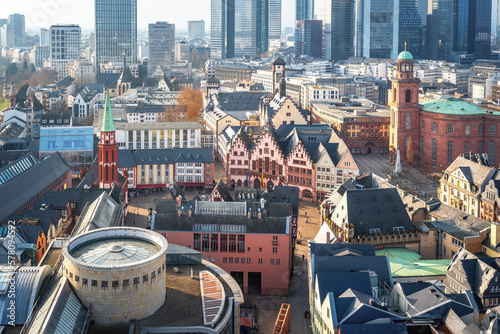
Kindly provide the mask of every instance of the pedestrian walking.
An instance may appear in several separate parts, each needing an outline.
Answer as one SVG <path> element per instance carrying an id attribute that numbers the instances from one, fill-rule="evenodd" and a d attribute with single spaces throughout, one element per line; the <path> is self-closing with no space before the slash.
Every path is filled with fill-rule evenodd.
<path id="1" fill-rule="evenodd" d="M 304 253 L 303 255 L 302 253 L 302 261 L 304 261 L 305 257 Z"/>

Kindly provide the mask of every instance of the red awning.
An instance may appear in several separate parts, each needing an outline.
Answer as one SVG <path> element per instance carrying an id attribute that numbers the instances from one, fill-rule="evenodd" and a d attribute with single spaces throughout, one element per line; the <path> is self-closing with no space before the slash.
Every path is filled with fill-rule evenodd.
<path id="1" fill-rule="evenodd" d="M 137 185 L 137 189 L 151 189 L 162 188 L 166 188 L 166 184 L 139 184 L 141 185 Z"/>

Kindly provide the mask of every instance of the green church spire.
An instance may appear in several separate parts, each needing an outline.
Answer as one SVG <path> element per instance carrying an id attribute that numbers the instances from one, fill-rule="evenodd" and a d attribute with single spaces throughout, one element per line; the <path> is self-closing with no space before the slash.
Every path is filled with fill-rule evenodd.
<path id="1" fill-rule="evenodd" d="M 102 124 L 101 131 L 108 132 L 116 131 L 115 130 L 115 129 L 110 101 L 109 91 L 107 88 L 106 93 L 105 109 L 104 111 Z"/>

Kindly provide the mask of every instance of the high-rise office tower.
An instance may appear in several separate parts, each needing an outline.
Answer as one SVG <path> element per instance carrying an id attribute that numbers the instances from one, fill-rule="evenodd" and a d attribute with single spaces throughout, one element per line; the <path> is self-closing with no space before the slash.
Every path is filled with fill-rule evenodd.
<path id="1" fill-rule="evenodd" d="M 40 28 L 40 42 L 39 40 L 40 45 L 49 45 L 50 41 L 50 33 L 49 29 L 44 28 Z"/>
<path id="2" fill-rule="evenodd" d="M 452 53 L 453 41 L 453 0 L 438 0 L 437 3 L 438 36 L 437 58 L 441 60 L 453 61 Z"/>
<path id="3" fill-rule="evenodd" d="M 204 38 L 205 36 L 205 24 L 204 20 L 200 20 L 198 21 L 188 21 L 188 38 Z"/>
<path id="4" fill-rule="evenodd" d="M 57 72 L 59 80 L 67 77 L 67 65 L 69 60 L 81 58 L 81 28 L 77 25 L 55 25 L 50 27 L 50 57 L 51 67 Z"/>
<path id="5" fill-rule="evenodd" d="M 13 26 L 7 23 L 0 27 L 0 46 L 3 47 L 9 47 L 14 46 L 14 37 L 15 35 Z"/>
<path id="6" fill-rule="evenodd" d="M 235 57 L 248 56 L 255 56 L 257 52 L 257 47 L 256 43 L 257 39 L 257 0 L 235 0 Z"/>
<path id="7" fill-rule="evenodd" d="M 398 50 L 401 51 L 406 49 L 410 50 L 415 59 L 421 59 L 425 58 L 424 33 L 424 29 L 418 6 L 417 0 L 400 0 L 399 34 Z"/>
<path id="8" fill-rule="evenodd" d="M 124 61 L 134 65 L 137 61 L 137 0 L 95 0 L 96 64 L 97 68 L 100 68 L 99 64 L 117 61 Z"/>
<path id="9" fill-rule="evenodd" d="M 162 70 L 175 63 L 175 25 L 167 22 L 157 22 L 154 24 L 149 24 L 149 73 L 154 73 L 159 66 Z"/>
<path id="10" fill-rule="evenodd" d="M 315 20 L 321 20 L 323 24 L 323 57 L 326 59 L 332 59 L 332 53 L 331 55 L 332 47 L 332 36 L 331 38 L 332 29 L 331 25 L 332 21 L 332 0 L 315 0 L 314 7 L 314 16 Z"/>
<path id="11" fill-rule="evenodd" d="M 313 20 L 314 18 L 314 0 L 296 0 L 296 20 Z"/>
<path id="12" fill-rule="evenodd" d="M 476 59 L 482 59 L 489 58 L 491 49 L 491 24 L 492 0 L 455 0 L 453 11 L 453 52 L 460 53 L 473 54 Z"/>
<path id="13" fill-rule="evenodd" d="M 281 0 L 269 0 L 269 39 L 272 40 L 281 39 L 282 14 L 282 7 Z"/>
<path id="14" fill-rule="evenodd" d="M 267 24 L 269 21 L 269 0 L 257 0 L 257 21 L 256 28 L 257 26 L 256 39 L 256 54 L 259 55 L 264 53 L 268 51 L 269 47 L 269 25 Z"/>
<path id="15" fill-rule="evenodd" d="M 357 0 L 356 8 L 355 29 L 355 55 L 359 57 L 386 58 L 396 58 L 398 54 L 399 16 L 399 0 Z"/>
<path id="16" fill-rule="evenodd" d="M 469 54 L 478 59 L 482 59 L 489 58 L 491 49 L 491 30 L 492 0 L 438 0 L 437 6 L 438 18 L 438 59 L 450 61 L 457 61 L 459 55 Z"/>
<path id="17" fill-rule="evenodd" d="M 331 59 L 336 61 L 341 60 L 345 60 L 354 55 L 355 20 L 355 0 L 333 0 L 332 3 L 331 37 Z"/>
<path id="18" fill-rule="evenodd" d="M 316 58 L 322 58 L 323 49 L 322 48 L 323 37 L 322 34 L 322 22 L 319 20 L 297 20 L 295 30 L 295 54 L 297 57 L 303 55 L 307 55 Z"/>
<path id="19" fill-rule="evenodd" d="M 211 38 L 210 57 L 214 59 L 234 58 L 235 38 L 235 0 L 211 0 L 211 23 L 210 32 Z"/>
<path id="20" fill-rule="evenodd" d="M 17 14 L 13 14 L 9 15 L 9 26 L 10 24 L 13 28 L 14 32 L 14 46 L 23 46 L 26 44 L 25 35 L 25 16 L 20 14 L 15 13 Z"/>

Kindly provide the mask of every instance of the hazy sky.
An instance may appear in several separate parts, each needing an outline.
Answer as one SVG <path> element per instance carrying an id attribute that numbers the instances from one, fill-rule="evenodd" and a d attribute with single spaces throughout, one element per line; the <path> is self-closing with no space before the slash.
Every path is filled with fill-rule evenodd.
<path id="1" fill-rule="evenodd" d="M 71 23 L 78 24 L 85 29 L 94 27 L 94 0 L 0 0 L 1 4 L 0 9 L 0 18 L 5 18 L 12 13 L 25 14 L 27 27 L 48 27 L 53 24 L 66 24 Z M 187 30 L 187 20 L 195 20 L 204 19 L 207 23 L 206 28 L 208 32 L 210 17 L 210 0 L 138 0 L 138 23 L 139 29 L 145 29 L 149 23 L 160 21 L 167 21 L 175 23 L 178 30 Z M 283 14 L 283 27 L 294 25 L 295 9 L 295 0 L 282 0 Z"/>

